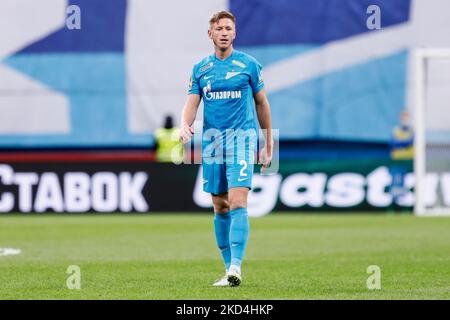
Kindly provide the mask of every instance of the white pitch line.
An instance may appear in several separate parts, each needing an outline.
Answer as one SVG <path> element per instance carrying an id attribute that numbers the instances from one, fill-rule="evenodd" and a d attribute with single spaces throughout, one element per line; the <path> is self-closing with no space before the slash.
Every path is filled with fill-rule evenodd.
<path id="1" fill-rule="evenodd" d="M 21 254 L 21 249 L 9 248 L 0 248 L 0 256 L 17 255 Z"/>

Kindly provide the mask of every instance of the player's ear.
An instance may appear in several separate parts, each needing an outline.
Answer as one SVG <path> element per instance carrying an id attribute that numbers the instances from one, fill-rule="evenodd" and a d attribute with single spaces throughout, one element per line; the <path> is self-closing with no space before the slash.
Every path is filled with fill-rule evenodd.
<path id="1" fill-rule="evenodd" d="M 207 32 L 208 34 L 208 36 L 211 40 L 212 38 L 212 32 L 211 27 L 210 27 Z"/>

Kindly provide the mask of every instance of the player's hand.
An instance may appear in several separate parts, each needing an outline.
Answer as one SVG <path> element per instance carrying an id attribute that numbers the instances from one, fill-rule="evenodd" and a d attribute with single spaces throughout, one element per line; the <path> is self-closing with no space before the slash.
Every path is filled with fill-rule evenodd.
<path id="1" fill-rule="evenodd" d="M 261 173 L 264 173 L 266 169 L 270 166 L 272 159 L 272 152 L 268 153 L 266 147 L 263 147 L 260 152 L 259 160 L 259 164 L 262 164 L 261 171 Z"/>
<path id="2" fill-rule="evenodd" d="M 185 144 L 190 141 L 194 133 L 194 129 L 191 127 L 187 125 L 183 125 L 180 129 L 180 141 L 184 144 Z"/>

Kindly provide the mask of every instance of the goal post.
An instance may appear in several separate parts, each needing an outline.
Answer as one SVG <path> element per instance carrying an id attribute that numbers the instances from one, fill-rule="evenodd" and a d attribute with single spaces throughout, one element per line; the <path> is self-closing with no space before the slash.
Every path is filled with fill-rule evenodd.
<path id="1" fill-rule="evenodd" d="M 413 62 L 414 118 L 414 161 L 415 195 L 414 213 L 418 216 L 450 216 L 450 48 L 419 48 L 413 50 Z"/>

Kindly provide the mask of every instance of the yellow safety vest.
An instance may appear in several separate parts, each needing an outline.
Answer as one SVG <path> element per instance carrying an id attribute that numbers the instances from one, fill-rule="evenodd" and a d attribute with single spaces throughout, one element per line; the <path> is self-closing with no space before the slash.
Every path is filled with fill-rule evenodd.
<path id="1" fill-rule="evenodd" d="M 184 153 L 183 144 L 179 140 L 178 128 L 164 129 L 166 128 L 160 128 L 155 131 L 155 136 L 157 143 L 157 147 L 156 151 L 157 161 L 162 162 L 168 162 L 181 163 L 184 157 Z"/>

